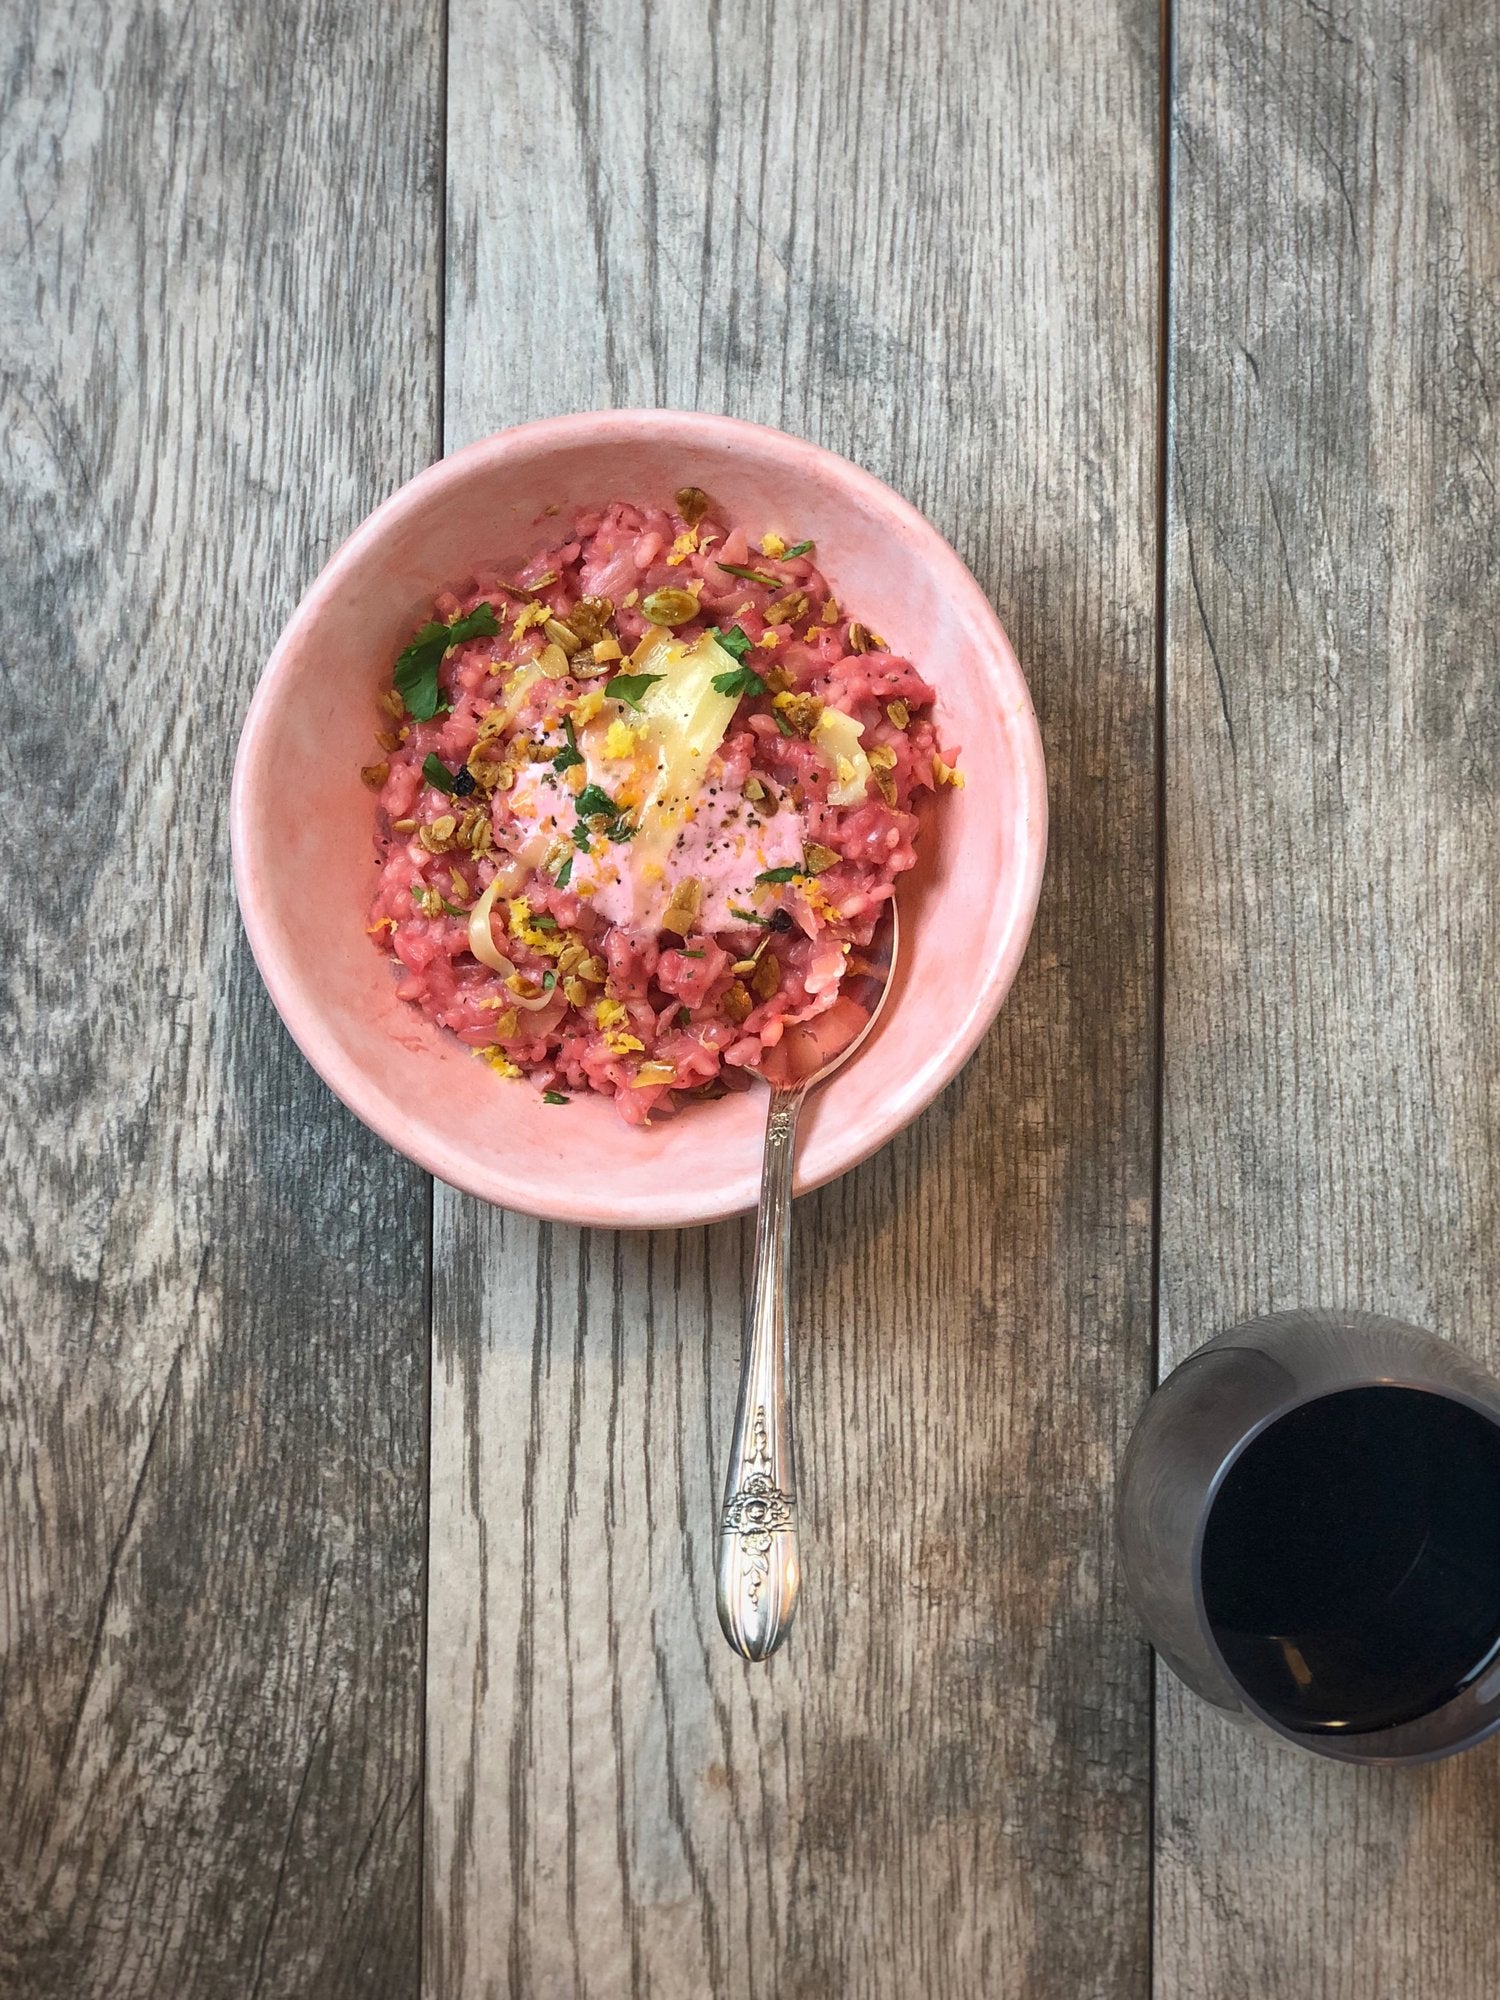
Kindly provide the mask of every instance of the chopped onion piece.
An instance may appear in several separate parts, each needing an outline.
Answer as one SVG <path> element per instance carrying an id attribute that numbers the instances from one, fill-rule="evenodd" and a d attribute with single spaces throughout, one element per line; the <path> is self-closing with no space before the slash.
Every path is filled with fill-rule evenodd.
<path id="1" fill-rule="evenodd" d="M 500 952 L 494 942 L 490 919 L 493 906 L 500 889 L 500 881 L 497 876 L 489 885 L 470 913 L 468 927 L 468 942 L 470 951 L 477 960 L 504 977 L 508 977 L 516 971 L 513 963 Z"/>

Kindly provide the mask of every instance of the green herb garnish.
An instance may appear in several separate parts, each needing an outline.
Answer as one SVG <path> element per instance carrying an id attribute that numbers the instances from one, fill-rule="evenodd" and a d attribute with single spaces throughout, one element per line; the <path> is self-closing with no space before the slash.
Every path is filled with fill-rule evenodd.
<path id="1" fill-rule="evenodd" d="M 542 1100 L 544 1104 L 556 1106 L 569 1104 L 570 1099 L 566 1094 L 551 1090 L 542 1093 Z"/>
<path id="2" fill-rule="evenodd" d="M 783 587 L 781 579 L 758 570 L 740 565 L 719 562 L 715 565 L 725 572 L 779 591 Z"/>
<path id="3" fill-rule="evenodd" d="M 766 683 L 751 667 L 743 665 L 712 677 L 712 685 L 715 691 L 725 696 L 764 695 L 767 691 Z"/>
<path id="4" fill-rule="evenodd" d="M 465 917 L 469 916 L 469 911 L 448 902 L 439 895 L 438 900 L 443 910 L 452 917 Z"/>
<path id="5" fill-rule="evenodd" d="M 814 540 L 808 539 L 799 542 L 789 547 L 784 551 L 783 560 L 794 558 L 807 554 L 814 548 Z"/>
<path id="6" fill-rule="evenodd" d="M 564 717 L 563 728 L 567 747 L 552 759 L 552 770 L 561 773 L 583 763 L 584 759 L 578 748 L 571 718 Z"/>
<path id="7" fill-rule="evenodd" d="M 772 717 L 779 731 L 783 737 L 791 737 L 794 732 L 791 725 L 786 719 L 779 709 L 772 709 Z"/>
<path id="8" fill-rule="evenodd" d="M 718 646 L 737 661 L 742 661 L 754 644 L 740 626 L 734 625 L 726 633 L 712 627 L 707 636 L 715 640 Z"/>
<path id="9" fill-rule="evenodd" d="M 394 687 L 401 695 L 408 713 L 417 721 L 431 720 L 440 710 L 438 670 L 449 649 L 472 638 L 497 636 L 500 628 L 492 605 L 483 601 L 472 610 L 448 623 L 433 621 L 423 625 L 397 659 L 393 674 Z"/>
<path id="10" fill-rule="evenodd" d="M 634 838 L 639 828 L 623 815 L 623 809 L 598 785 L 590 784 L 578 796 L 575 802 L 577 818 L 573 836 L 576 846 L 587 852 L 589 837 L 585 822 L 595 820 L 604 822 L 602 830 L 611 842 L 622 843 Z"/>
<path id="11" fill-rule="evenodd" d="M 451 796 L 454 791 L 454 776 L 443 762 L 434 754 L 429 753 L 423 762 L 423 775 L 428 784 Z"/>
<path id="12" fill-rule="evenodd" d="M 575 803 L 575 809 L 579 820 L 595 817 L 618 818 L 621 808 L 599 785 L 591 783 L 578 794 Z"/>
<path id="13" fill-rule="evenodd" d="M 543 974 L 541 983 L 543 993 L 549 993 L 553 991 L 556 985 L 556 973 L 549 970 Z"/>
<path id="14" fill-rule="evenodd" d="M 591 833 L 586 823 L 581 818 L 575 825 L 572 836 L 575 846 L 581 852 L 587 854 L 591 853 Z"/>
<path id="15" fill-rule="evenodd" d="M 702 949 L 689 949 L 683 946 L 679 951 L 679 956 L 702 960 L 706 954 Z"/>
<path id="16" fill-rule="evenodd" d="M 729 906 L 730 914 L 735 917 L 747 923 L 764 928 L 771 928 L 773 920 L 769 918 L 736 906 Z"/>
<path id="17" fill-rule="evenodd" d="M 643 673 L 616 675 L 604 687 L 605 697 L 622 700 L 635 709 L 640 710 L 641 699 L 650 687 L 666 677 L 660 674 Z"/>
<path id="18" fill-rule="evenodd" d="M 557 929 L 557 920 L 549 914 L 544 914 L 533 915 L 530 920 L 533 927 L 544 931 Z"/>
<path id="19" fill-rule="evenodd" d="M 785 884 L 791 882 L 795 877 L 804 872 L 801 867 L 789 865 L 763 871 L 755 877 L 755 884 Z"/>
<path id="20" fill-rule="evenodd" d="M 691 1010 L 685 1005 L 679 1008 L 678 1019 L 679 1027 L 685 1028 L 691 1025 Z"/>
<path id="21" fill-rule="evenodd" d="M 567 887 L 570 882 L 575 856 L 569 853 L 554 879 L 556 887 Z"/>

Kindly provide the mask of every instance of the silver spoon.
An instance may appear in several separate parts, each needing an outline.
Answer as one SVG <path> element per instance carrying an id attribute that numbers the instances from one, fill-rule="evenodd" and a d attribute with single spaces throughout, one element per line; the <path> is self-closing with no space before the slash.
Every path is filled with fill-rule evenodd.
<path id="1" fill-rule="evenodd" d="M 790 1390 L 789 1294 L 792 1192 L 797 1124 L 805 1097 L 853 1055 L 871 1031 L 890 988 L 899 936 L 894 902 L 887 902 L 871 941 L 841 982 L 840 994 L 864 1014 L 863 1022 L 850 1019 L 851 1037 L 833 1053 L 804 1057 L 807 1067 L 796 1075 L 798 1046 L 787 1051 L 790 1080 L 773 1081 L 766 1130 L 752 1289 L 746 1326 L 739 1395 L 718 1534 L 717 1601 L 721 1626 L 729 1644 L 747 1660 L 767 1659 L 786 1639 L 796 1607 L 801 1577 L 796 1510 L 795 1465 Z"/>

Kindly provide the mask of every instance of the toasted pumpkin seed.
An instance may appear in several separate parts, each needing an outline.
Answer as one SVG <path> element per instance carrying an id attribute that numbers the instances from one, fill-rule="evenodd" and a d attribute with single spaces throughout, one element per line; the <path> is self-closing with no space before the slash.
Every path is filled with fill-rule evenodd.
<path id="1" fill-rule="evenodd" d="M 555 618 L 548 618 L 543 628 L 548 640 L 561 647 L 564 653 L 570 657 L 577 652 L 583 642 L 579 636 L 565 623 Z"/>
<path id="2" fill-rule="evenodd" d="M 804 737 L 811 736 L 823 711 L 823 703 L 812 695 L 783 692 L 774 696 L 773 707 L 784 716 L 794 732 Z"/>
<path id="3" fill-rule="evenodd" d="M 699 607 L 696 595 L 687 590 L 666 586 L 649 594 L 642 602 L 641 611 L 652 623 L 672 628 L 685 623 L 697 616 Z"/>
<path id="4" fill-rule="evenodd" d="M 460 845 L 477 855 L 488 852 L 492 844 L 492 834 L 488 813 L 481 808 L 474 808 L 465 814 L 459 824 L 457 838 Z"/>
<path id="5" fill-rule="evenodd" d="M 769 624 L 778 624 L 788 622 L 794 623 L 805 615 L 809 604 L 806 593 L 799 590 L 793 592 L 769 605 L 764 615 Z"/>
<path id="6" fill-rule="evenodd" d="M 419 840 L 428 851 L 435 854 L 448 851 L 453 845 L 457 822 L 453 815 L 442 815 L 419 829 Z"/>
<path id="7" fill-rule="evenodd" d="M 841 857 L 833 850 L 817 842 L 808 842 L 804 850 L 804 866 L 808 874 L 816 876 L 837 864 Z"/>
<path id="8" fill-rule="evenodd" d="M 582 643 L 591 644 L 603 637 L 613 615 L 614 606 L 610 598 L 598 596 L 584 596 L 570 609 L 567 623 Z"/>
<path id="9" fill-rule="evenodd" d="M 689 876 L 679 880 L 674 886 L 660 920 L 661 928 L 671 931 L 685 939 L 690 934 L 698 916 L 702 900 L 702 883 L 698 878 Z"/>
<path id="10" fill-rule="evenodd" d="M 708 496 L 700 487 L 686 486 L 675 493 L 675 500 L 679 514 L 689 528 L 695 528 L 707 512 L 710 504 Z"/>

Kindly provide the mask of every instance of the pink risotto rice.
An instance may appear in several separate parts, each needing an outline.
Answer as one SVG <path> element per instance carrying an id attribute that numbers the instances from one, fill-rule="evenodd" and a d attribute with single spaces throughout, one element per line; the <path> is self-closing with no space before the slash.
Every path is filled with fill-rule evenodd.
<path id="1" fill-rule="evenodd" d="M 865 1016 L 841 988 L 914 854 L 917 794 L 960 779 L 930 717 L 934 688 L 836 603 L 810 544 L 767 532 L 755 545 L 697 489 L 683 489 L 671 509 L 621 502 L 582 510 L 552 544 L 515 571 L 497 569 L 436 600 L 433 617 L 402 654 L 383 702 L 380 760 L 362 773 L 378 796 L 372 940 L 399 964 L 399 992 L 506 1077 L 526 1077 L 554 1104 L 583 1089 L 605 1093 L 635 1125 L 744 1083 L 749 1070 L 782 1079 L 815 1067 L 849 1041 Z"/>

